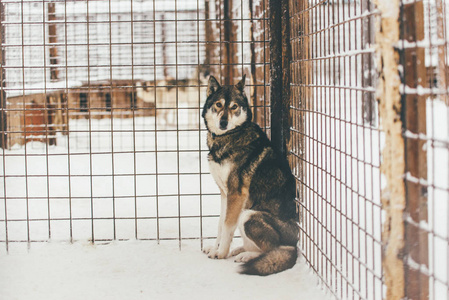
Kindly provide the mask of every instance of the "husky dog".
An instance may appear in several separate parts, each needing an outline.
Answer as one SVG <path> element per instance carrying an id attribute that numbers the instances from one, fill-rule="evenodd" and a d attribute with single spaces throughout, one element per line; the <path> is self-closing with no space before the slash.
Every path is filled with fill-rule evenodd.
<path id="1" fill-rule="evenodd" d="M 295 201 L 295 180 L 286 159 L 274 150 L 270 141 L 258 125 L 252 122 L 252 113 L 244 91 L 245 75 L 236 86 L 221 86 L 214 77 L 210 75 L 207 91 L 207 97 L 202 114 L 208 131 L 207 142 L 210 151 L 208 155 L 210 170 L 221 192 L 221 211 L 216 242 L 214 246 L 202 249 L 211 258 L 223 259 L 235 255 L 235 262 L 243 262 L 240 272 L 244 274 L 267 275 L 280 272 L 293 267 L 297 259 L 297 246 L 299 231 L 297 224 L 298 216 Z M 239 227 L 244 245 L 230 252 L 230 245 L 237 227 Z"/>

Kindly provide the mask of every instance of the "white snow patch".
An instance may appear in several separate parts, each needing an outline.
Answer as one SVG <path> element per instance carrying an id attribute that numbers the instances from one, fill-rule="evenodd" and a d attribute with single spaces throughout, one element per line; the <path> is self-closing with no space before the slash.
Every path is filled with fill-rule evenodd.
<path id="1" fill-rule="evenodd" d="M 183 242 L 181 252 L 177 243 L 164 242 L 159 245 L 153 242 L 130 241 L 126 242 L 115 242 L 105 245 L 94 245 L 87 243 L 64 244 L 60 243 L 44 243 L 40 247 L 34 244 L 28 252 L 0 256 L 0 299 L 44 299 L 48 300 L 71 299 L 121 299 L 287 299 L 304 299 L 313 300 L 328 299 L 317 286 L 317 281 L 301 259 L 294 268 L 268 277 L 248 276 L 237 273 L 238 265 L 232 259 L 222 260 L 212 260 L 207 258 L 193 242 Z"/>

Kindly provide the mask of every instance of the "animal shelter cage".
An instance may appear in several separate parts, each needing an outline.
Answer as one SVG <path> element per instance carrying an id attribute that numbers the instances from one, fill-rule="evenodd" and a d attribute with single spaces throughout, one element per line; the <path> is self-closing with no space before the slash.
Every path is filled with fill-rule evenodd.
<path id="1" fill-rule="evenodd" d="M 133 239 L 162 242 L 192 240 L 203 246 L 203 241 L 215 237 L 219 213 L 220 194 L 208 170 L 206 132 L 201 116 L 209 74 L 214 75 L 223 85 L 237 83 L 243 74 L 247 74 L 246 91 L 253 110 L 254 120 L 266 131 L 279 151 L 287 155 L 297 181 L 300 236 L 299 246 L 304 258 L 331 296 L 336 299 L 449 299 L 449 146 L 447 0 L 324 0 L 290 1 L 248 0 L 1 0 L 0 5 L 1 81 L 0 241 L 2 254 L 35 242 L 89 240 L 94 243 Z"/>

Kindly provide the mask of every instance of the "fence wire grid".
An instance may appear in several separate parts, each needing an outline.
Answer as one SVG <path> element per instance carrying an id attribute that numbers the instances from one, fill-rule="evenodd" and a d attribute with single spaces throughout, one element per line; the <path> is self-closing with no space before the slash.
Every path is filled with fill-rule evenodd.
<path id="1" fill-rule="evenodd" d="M 340 299 L 382 299 L 383 290 L 382 269 L 382 241 L 381 234 L 382 214 L 380 197 L 381 185 L 380 158 L 381 142 L 375 93 L 376 89 L 376 73 L 374 67 L 374 28 L 378 12 L 371 1 L 305 1 L 299 2 L 291 1 L 290 19 L 292 24 L 291 33 L 292 46 L 291 73 L 292 146 L 291 157 L 297 169 L 297 176 L 302 198 L 301 247 L 307 261 L 336 297 Z"/>
<path id="2" fill-rule="evenodd" d="M 219 193 L 210 177 L 206 157 L 206 133 L 200 116 L 209 74 L 213 74 L 224 84 L 230 84 L 245 74 L 252 74 L 246 88 L 252 102 L 256 118 L 264 129 L 269 128 L 265 115 L 269 113 L 266 97 L 269 66 L 267 51 L 267 35 L 263 34 L 267 21 L 264 2 L 224 1 L 107 1 L 14 1 L 1 1 L 2 55 L 2 194 L 0 239 L 8 249 L 26 243 L 54 240 L 73 240 L 88 239 L 93 242 L 128 239 L 161 240 L 205 239 L 213 237 L 219 212 L 212 203 L 219 201 Z"/>
<path id="3" fill-rule="evenodd" d="M 305 260 L 331 297 L 337 299 L 449 299 L 449 143 L 447 16 L 447 0 L 335 0 L 279 1 L 255 0 L 1 0 L 0 5 L 1 111 L 0 118 L 2 157 L 0 161 L 0 239 L 2 254 L 36 242 L 89 240 L 95 242 L 135 239 L 162 242 L 192 240 L 203 246 L 203 240 L 215 237 L 219 213 L 219 192 L 209 172 L 207 160 L 206 132 L 201 115 L 209 75 L 214 75 L 223 85 L 235 84 L 246 73 L 246 93 L 251 103 L 254 119 L 287 156 L 297 181 L 300 236 L 299 246 Z"/>

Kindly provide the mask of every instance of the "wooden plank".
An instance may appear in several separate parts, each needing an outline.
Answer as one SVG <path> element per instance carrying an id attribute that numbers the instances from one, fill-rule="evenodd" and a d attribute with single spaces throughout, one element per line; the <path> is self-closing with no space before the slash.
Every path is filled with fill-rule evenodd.
<path id="1" fill-rule="evenodd" d="M 236 53 L 235 49 L 236 33 L 235 27 L 233 23 L 232 16 L 232 0 L 224 0 L 223 7 L 223 17 L 224 21 L 223 28 L 224 58 L 223 56 L 224 74 L 224 84 L 229 85 L 233 84 L 235 74 L 234 70 L 236 62 Z"/>
<path id="2" fill-rule="evenodd" d="M 427 231 L 420 229 L 418 225 L 423 221 L 427 222 L 427 188 L 422 186 L 419 182 L 407 180 L 409 176 L 420 179 L 427 180 L 427 154 L 424 147 L 427 140 L 411 138 L 405 138 L 406 179 L 406 215 L 409 220 L 405 225 L 405 278 L 406 284 L 405 296 L 411 299 L 425 300 L 429 298 L 429 277 L 416 267 L 417 265 L 428 268 L 428 235 Z M 404 69 L 403 82 L 408 88 L 415 89 L 421 86 L 426 88 L 428 83 L 425 62 L 425 49 L 417 46 L 404 48 L 401 54 Z M 403 94 L 402 105 L 404 117 L 404 131 L 423 136 L 426 136 L 426 96 L 413 93 Z M 403 8 L 402 23 L 402 40 L 412 43 L 424 40 L 424 27 L 423 2 L 419 1 L 405 4 Z"/>
<path id="3" fill-rule="evenodd" d="M 48 9 L 48 41 L 50 46 L 49 50 L 50 60 L 50 77 L 51 81 L 59 81 L 59 71 L 57 66 L 58 64 L 58 53 L 56 44 L 57 42 L 57 24 L 55 23 L 56 19 L 55 3 L 50 2 L 47 7 Z"/>
<path id="4" fill-rule="evenodd" d="M 380 13 L 379 20 L 377 24 L 375 40 L 377 47 L 378 82 L 376 95 L 379 103 L 379 116 L 381 120 L 381 129 L 385 135 L 382 155 L 381 170 L 385 180 L 381 195 L 382 207 L 384 214 L 382 236 L 383 249 L 382 260 L 384 280 L 386 288 L 385 300 L 397 300 L 404 299 L 405 291 L 404 261 L 403 259 L 405 227 L 404 223 L 405 197 L 404 170 L 405 172 L 404 152 L 405 152 L 401 114 L 401 95 L 400 91 L 401 79 L 398 73 L 400 64 L 398 51 L 394 46 L 399 44 L 400 34 L 400 0 L 374 0 Z"/>

